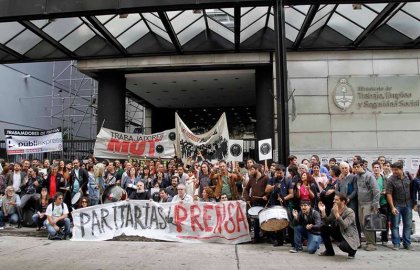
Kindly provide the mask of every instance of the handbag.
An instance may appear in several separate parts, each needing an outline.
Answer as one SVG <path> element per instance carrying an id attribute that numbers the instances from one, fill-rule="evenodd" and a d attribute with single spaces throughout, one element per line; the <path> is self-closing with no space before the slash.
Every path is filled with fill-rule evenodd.
<path id="1" fill-rule="evenodd" d="M 371 213 L 370 215 L 366 215 L 364 218 L 364 225 L 365 223 L 364 229 L 367 231 L 387 231 L 387 218 L 385 215 L 378 213 Z"/>

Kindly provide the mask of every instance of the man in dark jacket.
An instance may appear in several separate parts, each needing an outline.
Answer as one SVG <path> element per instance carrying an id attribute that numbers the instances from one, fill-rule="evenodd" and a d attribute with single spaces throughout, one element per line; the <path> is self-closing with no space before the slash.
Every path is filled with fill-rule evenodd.
<path id="1" fill-rule="evenodd" d="M 295 225 L 294 230 L 294 248 L 289 251 L 292 253 L 296 253 L 302 250 L 302 237 L 305 237 L 308 241 L 307 246 L 309 254 L 314 254 L 319 248 L 322 239 L 320 234 L 321 222 L 321 218 L 319 213 L 311 207 L 311 202 L 303 200 L 301 202 L 301 211 L 299 214 L 297 210 L 293 210 L 293 224 Z"/>
<path id="2" fill-rule="evenodd" d="M 83 192 L 83 195 L 87 195 L 88 184 L 89 180 L 89 176 L 88 172 L 84 169 L 80 167 L 80 163 L 78 159 L 73 160 L 73 169 L 70 174 L 70 181 L 69 185 L 72 197 L 78 192 L 81 191 Z"/>

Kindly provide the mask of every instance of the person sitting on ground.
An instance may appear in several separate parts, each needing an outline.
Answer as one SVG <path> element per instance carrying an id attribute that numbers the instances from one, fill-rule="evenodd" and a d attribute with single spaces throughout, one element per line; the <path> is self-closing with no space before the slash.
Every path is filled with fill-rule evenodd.
<path id="1" fill-rule="evenodd" d="M 335 254 L 331 241 L 331 237 L 336 240 L 340 249 L 344 252 L 348 253 L 348 258 L 353 260 L 360 244 L 360 241 L 356 225 L 355 215 L 354 211 L 346 206 L 347 198 L 343 193 L 336 193 L 334 200 L 334 205 L 332 209 L 331 214 L 327 217 L 325 206 L 322 202 L 319 202 L 318 207 L 320 211 L 323 224 L 321 228 L 321 236 L 326 249 L 318 255 L 323 256 L 334 256 Z"/>
<path id="2" fill-rule="evenodd" d="M 184 184 L 180 184 L 177 186 L 177 190 L 178 194 L 173 197 L 172 202 L 178 202 L 193 203 L 193 197 L 189 196 L 191 195 L 186 194 L 186 187 Z"/>
<path id="3" fill-rule="evenodd" d="M 311 207 L 311 202 L 307 200 L 302 200 L 300 203 L 301 213 L 294 209 L 292 215 L 293 213 L 293 224 L 295 225 L 294 230 L 294 248 L 289 251 L 292 253 L 296 253 L 302 250 L 302 237 L 306 238 L 308 242 L 307 245 L 309 255 L 310 254 L 314 254 L 319 248 L 321 241 L 320 231 L 321 225 L 321 218 L 319 213 Z"/>
<path id="4" fill-rule="evenodd" d="M 68 217 L 69 211 L 67 205 L 63 201 L 64 197 L 62 192 L 57 192 L 54 196 L 54 201 L 50 204 L 49 204 L 47 208 L 46 213 L 47 218 L 45 222 L 45 226 L 47 227 L 48 233 L 48 239 L 64 239 L 70 236 L 70 220 Z M 64 227 L 64 232 L 62 228 L 62 227 Z"/>
<path id="5" fill-rule="evenodd" d="M 48 192 L 47 188 L 43 187 L 41 191 L 40 197 L 37 201 L 35 205 L 35 213 L 32 217 L 32 219 L 37 226 L 37 231 L 39 231 L 43 225 L 47 217 L 46 216 L 46 210 L 49 204 L 49 199 Z"/>
<path id="6" fill-rule="evenodd" d="M 4 221 L 5 218 L 9 220 L 9 224 L 12 225 L 12 224 L 16 224 L 19 229 L 21 226 L 20 219 L 18 213 L 18 209 L 21 205 L 21 201 L 19 195 L 15 193 L 14 187 L 12 186 L 8 186 L 5 191 L 5 196 L 3 196 L 2 201 L 2 206 L 0 212 L 0 229 L 3 229 L 5 224 Z"/>
<path id="7" fill-rule="evenodd" d="M 140 182 L 137 182 L 137 188 L 136 192 L 131 193 L 128 198 L 132 200 L 147 200 L 151 199 L 151 198 L 149 190 L 146 190 L 143 182 L 142 181 L 138 181 Z"/>

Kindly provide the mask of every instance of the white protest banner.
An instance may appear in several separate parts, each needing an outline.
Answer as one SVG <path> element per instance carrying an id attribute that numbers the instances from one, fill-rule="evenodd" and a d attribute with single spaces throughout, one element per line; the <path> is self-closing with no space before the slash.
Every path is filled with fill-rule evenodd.
<path id="1" fill-rule="evenodd" d="M 132 158 L 151 157 L 172 158 L 175 154 L 175 137 L 176 139 L 175 129 L 163 131 L 163 132 L 148 135 L 124 133 L 105 128 L 101 128 L 96 140 L 94 148 L 94 153 L 96 157 L 103 158 L 127 158 L 128 155 Z"/>
<path id="2" fill-rule="evenodd" d="M 272 159 L 272 142 L 271 137 L 270 139 L 266 139 L 258 141 L 259 157 L 259 159 L 260 161 L 265 160 Z"/>
<path id="3" fill-rule="evenodd" d="M 57 128 L 50 130 L 17 130 L 5 129 L 6 145 L 7 155 L 23 154 L 38 153 L 46 152 L 63 151 L 63 142 L 61 128 Z"/>
<path id="4" fill-rule="evenodd" d="M 232 244 L 236 244 L 250 241 L 249 229 L 246 214 L 246 205 L 244 201 L 230 201 L 215 203 L 207 203 L 201 202 L 191 203 L 158 203 L 153 201 L 131 200 L 100 205 L 74 210 L 72 214 L 74 223 L 72 241 L 94 241 L 107 240 L 123 234 L 129 236 L 140 236 L 158 240 L 198 243 L 203 242 L 214 242 Z"/>
<path id="5" fill-rule="evenodd" d="M 229 154 L 227 160 L 230 161 L 243 161 L 243 140 L 229 140 L 229 144 L 228 148 L 229 150 Z"/>
<path id="6" fill-rule="evenodd" d="M 228 149 L 229 133 L 225 113 L 223 113 L 219 120 L 211 130 L 203 134 L 194 134 L 185 124 L 176 113 L 175 119 L 177 135 L 177 155 L 185 161 L 191 156 L 195 160 L 199 151 L 204 159 L 212 162 L 219 160 L 226 159 L 228 155 Z"/>

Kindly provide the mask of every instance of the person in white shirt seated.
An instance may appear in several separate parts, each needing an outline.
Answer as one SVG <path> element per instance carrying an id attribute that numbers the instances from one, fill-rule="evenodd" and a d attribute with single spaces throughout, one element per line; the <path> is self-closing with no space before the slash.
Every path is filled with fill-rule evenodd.
<path id="1" fill-rule="evenodd" d="M 180 184 L 177 186 L 177 190 L 178 194 L 174 196 L 171 202 L 178 202 L 193 203 L 193 197 L 187 194 L 186 193 L 186 187 L 184 184 Z"/>
<path id="2" fill-rule="evenodd" d="M 54 201 L 48 206 L 46 212 L 47 220 L 45 221 L 45 225 L 47 228 L 49 234 L 48 239 L 65 239 L 70 236 L 70 220 L 68 216 L 69 211 L 67 205 L 63 201 L 63 193 L 57 192 L 54 197 Z M 65 227 L 63 232 L 62 227 Z"/>

